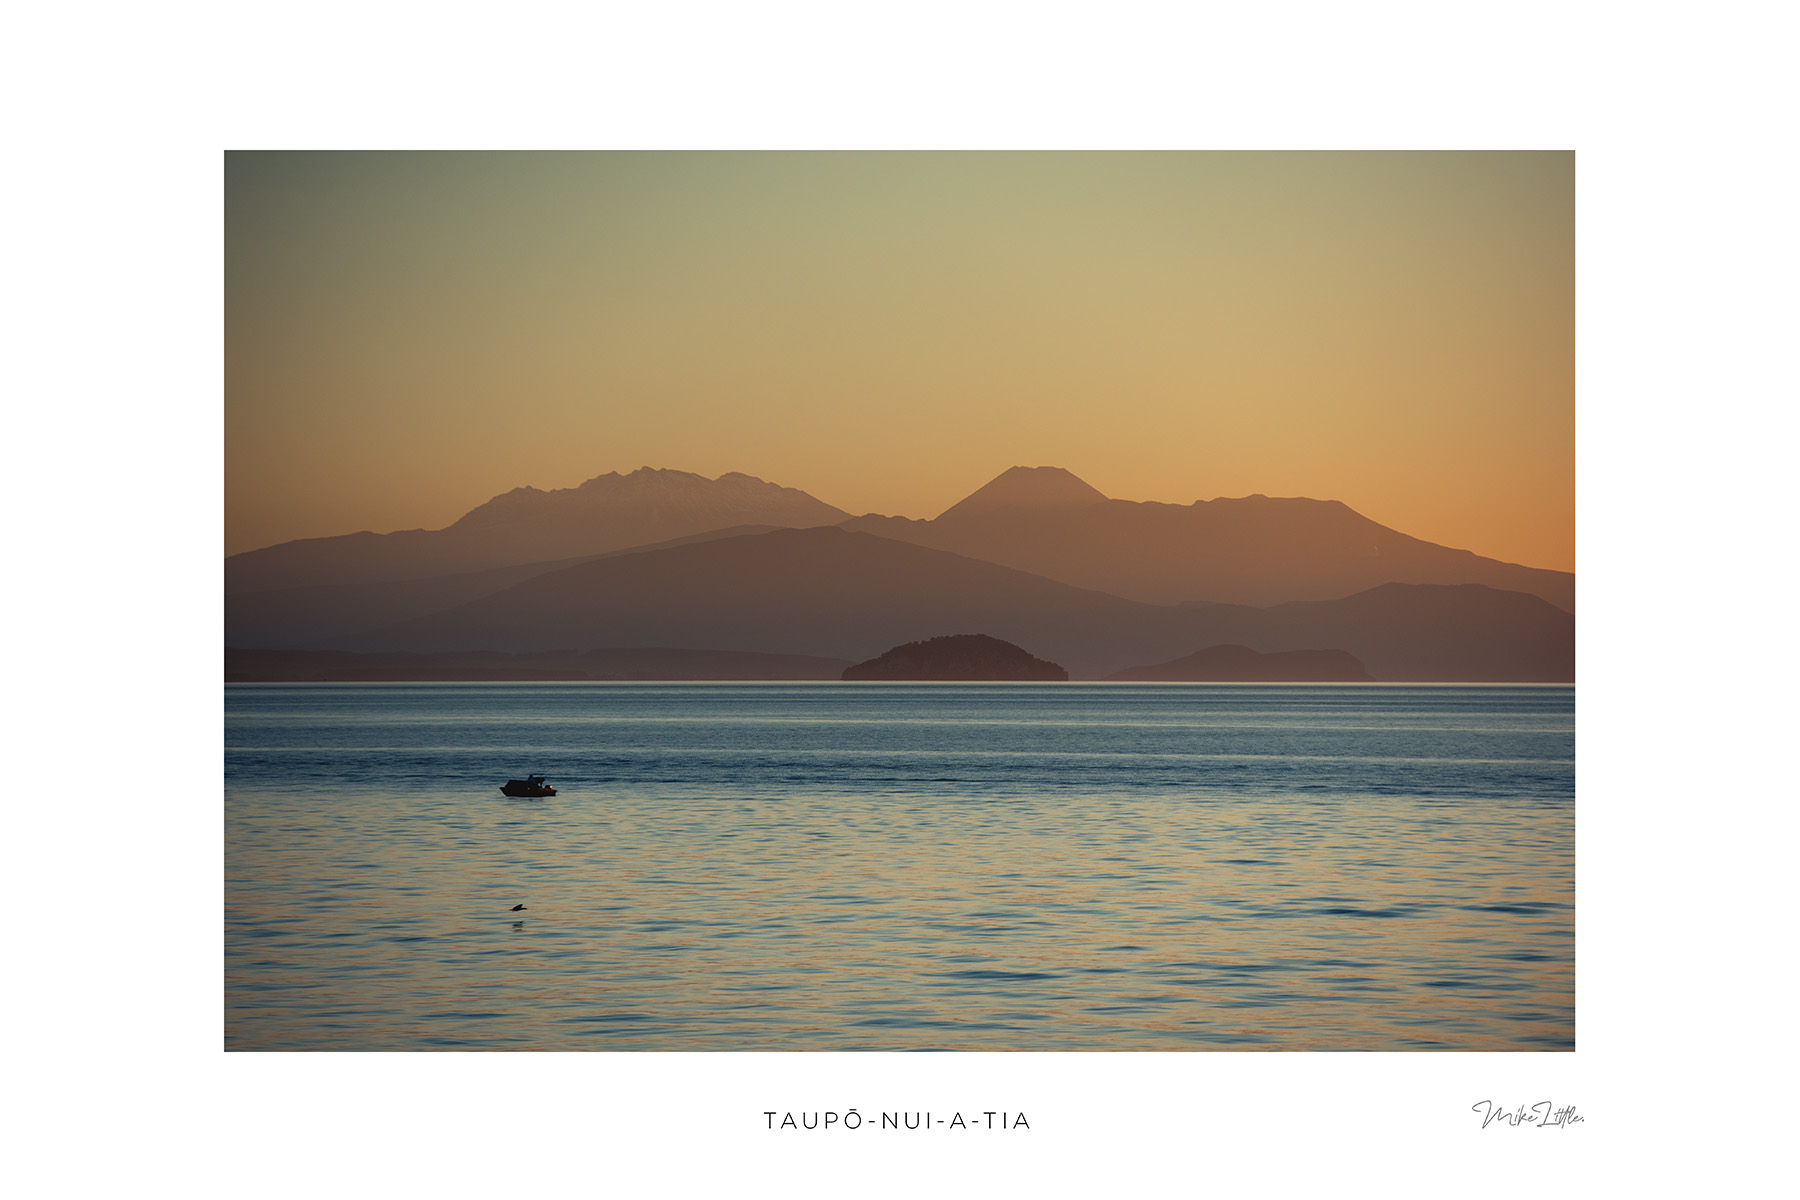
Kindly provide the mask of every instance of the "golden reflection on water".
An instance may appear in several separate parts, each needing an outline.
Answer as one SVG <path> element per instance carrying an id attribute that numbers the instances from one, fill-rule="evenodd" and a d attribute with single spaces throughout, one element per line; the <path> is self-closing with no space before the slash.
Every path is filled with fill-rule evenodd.
<path id="1" fill-rule="evenodd" d="M 1060 796 L 921 805 L 861 796 L 739 800 L 645 794 L 565 797 L 539 804 L 391 795 L 385 814 L 278 796 L 233 800 L 228 841 L 228 1044 L 238 1048 L 829 1049 L 1567 1049 L 1573 1042 L 1573 815 L 1567 807 L 1461 805 L 1436 815 L 1416 801 Z M 281 820 L 282 807 L 311 809 L 307 821 Z"/>

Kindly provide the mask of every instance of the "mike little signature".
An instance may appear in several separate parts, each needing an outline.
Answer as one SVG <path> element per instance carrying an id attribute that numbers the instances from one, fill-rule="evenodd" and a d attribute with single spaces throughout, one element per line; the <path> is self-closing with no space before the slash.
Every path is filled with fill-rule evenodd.
<path id="1" fill-rule="evenodd" d="M 1584 1117 L 1576 1114 L 1574 1105 L 1557 1108 L 1548 1100 L 1528 1107 L 1522 1103 L 1513 1111 L 1497 1109 L 1492 1101 L 1484 1100 L 1472 1106 L 1472 1111 L 1483 1113 L 1482 1129 L 1493 1123 L 1502 1123 L 1515 1127 L 1536 1125 L 1541 1128 L 1567 1128 L 1584 1121 Z"/>

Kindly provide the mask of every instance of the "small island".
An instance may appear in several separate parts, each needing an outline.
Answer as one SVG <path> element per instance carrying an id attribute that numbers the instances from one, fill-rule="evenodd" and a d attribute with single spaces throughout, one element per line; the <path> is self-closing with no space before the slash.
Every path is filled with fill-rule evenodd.
<path id="1" fill-rule="evenodd" d="M 1106 677 L 1110 681 L 1249 682 L 1374 682 L 1361 662 L 1346 651 L 1331 649 L 1260 653 L 1242 645 L 1222 644 L 1158 665 L 1129 668 Z"/>
<path id="2" fill-rule="evenodd" d="M 876 658 L 850 666 L 842 672 L 842 680 L 927 681 L 1067 681 L 1068 673 L 1062 666 L 1034 657 L 1016 645 L 986 635 L 971 634 L 944 636 L 894 647 Z"/>

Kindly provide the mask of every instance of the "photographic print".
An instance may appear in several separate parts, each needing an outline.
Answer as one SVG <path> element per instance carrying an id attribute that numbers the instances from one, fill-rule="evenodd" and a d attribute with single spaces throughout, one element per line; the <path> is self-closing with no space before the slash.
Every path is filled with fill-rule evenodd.
<path id="1" fill-rule="evenodd" d="M 1575 1006 L 1574 156 L 1572 152 L 232 152 L 225 156 L 224 1048 L 232 1051 L 1574 1051 Z"/>

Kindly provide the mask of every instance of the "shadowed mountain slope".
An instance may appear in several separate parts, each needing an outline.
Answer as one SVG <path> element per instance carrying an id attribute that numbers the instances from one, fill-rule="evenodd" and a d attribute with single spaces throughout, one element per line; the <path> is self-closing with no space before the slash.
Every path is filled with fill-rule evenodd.
<path id="1" fill-rule="evenodd" d="M 1373 522 L 1337 501 L 1253 496 L 1180 505 L 1110 499 L 1058 468 L 1013 468 L 931 522 L 869 514 L 843 522 L 843 527 L 987 560 L 1077 586 L 1154 604 L 1175 604 L 1199 600 L 1254 605 L 1340 597 L 1388 582 L 1447 584 L 1478 583 L 1504 590 L 1530 592 L 1571 613 L 1575 604 L 1573 574 L 1525 567 L 1422 541 Z"/>
<path id="2" fill-rule="evenodd" d="M 1574 618 L 1536 597 L 1472 587 L 1388 586 L 1340 600 L 1289 604 L 1266 610 L 1221 603 L 1168 607 L 1135 602 L 929 548 L 827 526 L 721 539 L 598 559 L 532 579 L 449 610 L 321 644 L 320 648 L 371 651 L 543 650 L 672 646 L 866 660 L 893 646 L 943 635 L 946 630 L 980 629 L 1062 664 L 1074 678 L 1098 678 L 1131 665 L 1163 662 L 1205 646 L 1235 642 L 1265 652 L 1332 646 L 1356 655 L 1377 679 L 1572 680 Z"/>
<path id="3" fill-rule="evenodd" d="M 413 617 L 449 609 L 529 579 L 600 557 L 771 530 L 772 526 L 739 526 L 601 554 L 430 578 L 302 586 L 227 594 L 225 601 L 226 646 L 280 649 L 301 647 L 320 640 L 369 630 Z"/>
<path id="4" fill-rule="evenodd" d="M 1478 584 L 1424 585 L 1391 583 L 1337 600 L 1294 602 L 1265 609 L 1270 625 L 1289 646 L 1338 646 L 1357 656 L 1377 679 L 1385 681 L 1522 682 L 1569 682 L 1574 680 L 1575 617 L 1534 595 L 1499 590 Z"/>
<path id="5" fill-rule="evenodd" d="M 546 491 L 524 486 L 489 500 L 445 529 L 356 534 L 294 541 L 232 556 L 226 560 L 226 592 L 264 591 L 294 587 L 420 579 L 599 554 L 736 526 L 806 527 L 839 523 L 849 515 L 802 492 L 733 472 L 712 480 L 687 472 L 643 468 L 626 475 L 611 472 L 572 488 Z"/>
<path id="6" fill-rule="evenodd" d="M 1195 613 L 1143 605 L 943 552 L 828 526 L 723 539 L 596 560 L 542 576 L 443 613 L 417 618 L 362 635 L 328 640 L 322 649 L 431 651 L 485 649 L 517 652 L 586 647 L 678 646 L 826 656 L 862 661 L 898 644 L 939 636 L 947 629 L 986 629 L 1006 641 L 1040 647 L 1074 672 L 1097 674 L 1103 667 L 1164 657 L 1188 643 Z"/>

